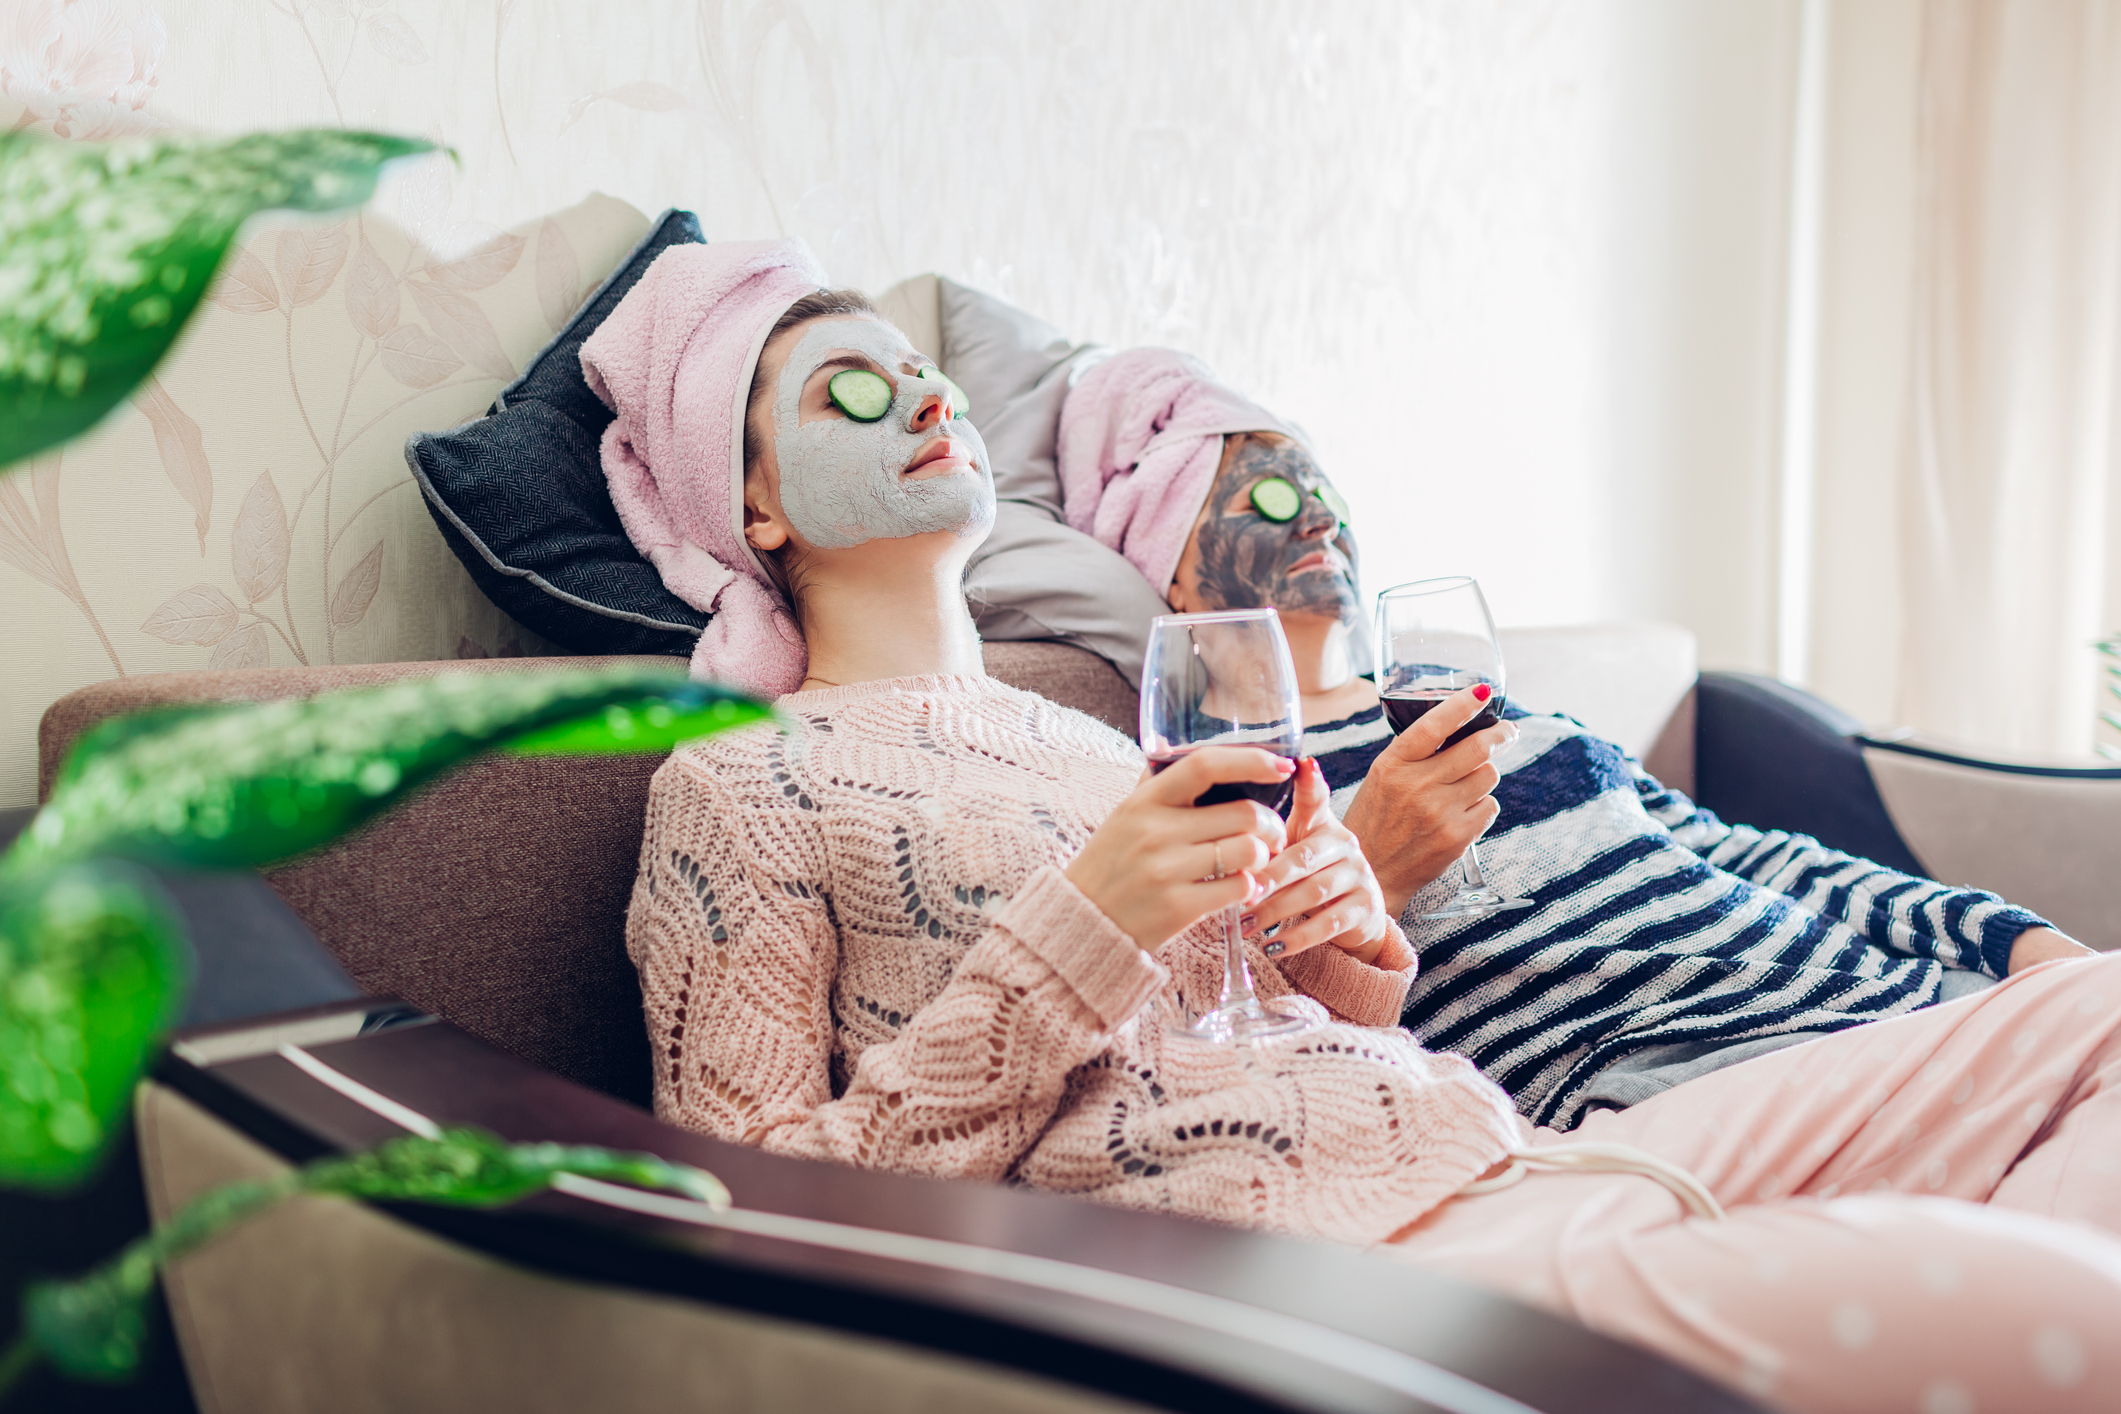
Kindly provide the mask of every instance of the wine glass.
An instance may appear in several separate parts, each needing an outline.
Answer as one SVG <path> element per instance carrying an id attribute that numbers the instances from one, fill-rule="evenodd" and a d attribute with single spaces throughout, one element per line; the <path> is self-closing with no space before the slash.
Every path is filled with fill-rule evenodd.
<path id="1" fill-rule="evenodd" d="M 1301 745 L 1299 692 L 1291 657 L 1276 610 L 1244 610 L 1160 616 L 1152 622 L 1141 682 L 1140 740 L 1153 770 L 1160 771 L 1193 750 L 1208 746 L 1253 746 L 1294 760 Z M 1318 1024 L 1311 1016 L 1257 996 L 1243 952 L 1237 905 L 1224 909 L 1225 973 L 1218 1005 L 1188 1023 L 1171 1027 L 1176 1034 L 1220 1044 L 1247 1044 L 1303 1032 Z M 1287 817 L 1293 799 L 1294 775 L 1287 781 L 1264 784 L 1246 782 L 1216 784 L 1195 799 L 1197 807 L 1251 798 Z"/>
<path id="2" fill-rule="evenodd" d="M 1390 726 L 1396 735 L 1455 692 L 1485 682 L 1492 692 L 1481 711 L 1456 731 L 1438 749 L 1446 748 L 1499 721 L 1505 700 L 1504 658 L 1483 596 L 1474 578 L 1459 576 L 1406 583 L 1384 591 L 1378 602 L 1377 683 Z M 1463 884 L 1455 900 L 1420 917 L 1426 919 L 1474 917 L 1533 906 L 1530 899 L 1506 897 L 1489 885 L 1481 869 L 1475 844 L 1469 844 L 1461 858 Z"/>

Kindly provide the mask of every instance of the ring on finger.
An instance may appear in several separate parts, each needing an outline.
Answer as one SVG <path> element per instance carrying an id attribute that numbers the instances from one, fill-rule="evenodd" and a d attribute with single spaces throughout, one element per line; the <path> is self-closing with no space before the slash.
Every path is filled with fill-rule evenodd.
<path id="1" fill-rule="evenodd" d="M 1221 842 L 1218 840 L 1211 843 L 1214 853 L 1214 868 L 1212 876 L 1213 880 L 1220 880 L 1225 877 L 1221 854 Z"/>

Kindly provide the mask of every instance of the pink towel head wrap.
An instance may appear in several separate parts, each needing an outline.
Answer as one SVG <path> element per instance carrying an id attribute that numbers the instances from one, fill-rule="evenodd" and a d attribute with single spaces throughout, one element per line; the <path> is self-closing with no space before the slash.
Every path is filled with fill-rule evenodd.
<path id="1" fill-rule="evenodd" d="M 1220 464 L 1225 434 L 1256 431 L 1293 432 L 1277 418 L 1219 382 L 1203 362 L 1174 350 L 1142 347 L 1101 361 L 1069 394 L 1058 425 L 1057 458 L 1063 508 L 1068 524 L 1130 560 L 1160 596 L 1166 594 Z"/>
<path id="2" fill-rule="evenodd" d="M 674 246 L 659 256 L 581 349 L 587 385 L 617 414 L 602 440 L 602 464 L 626 534 L 678 597 L 712 616 L 690 659 L 692 677 L 717 679 L 772 697 L 796 690 L 807 668 L 807 649 L 782 594 L 743 536 L 744 423 L 749 391 L 761 350 L 775 322 L 795 301 L 825 285 L 825 276 L 804 242 L 778 241 Z"/>

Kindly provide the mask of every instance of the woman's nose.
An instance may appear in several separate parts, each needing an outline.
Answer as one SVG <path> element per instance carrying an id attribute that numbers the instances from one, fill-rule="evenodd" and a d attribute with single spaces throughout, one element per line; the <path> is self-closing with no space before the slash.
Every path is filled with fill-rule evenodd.
<path id="1" fill-rule="evenodd" d="M 1301 538 L 1318 539 L 1330 537 L 1339 527 L 1339 518 L 1320 498 L 1314 494 L 1305 496 L 1298 533 Z"/>
<path id="2" fill-rule="evenodd" d="M 952 412 L 945 394 L 940 391 L 924 395 L 917 404 L 908 425 L 911 432 L 922 433 L 936 430 L 951 420 Z"/>

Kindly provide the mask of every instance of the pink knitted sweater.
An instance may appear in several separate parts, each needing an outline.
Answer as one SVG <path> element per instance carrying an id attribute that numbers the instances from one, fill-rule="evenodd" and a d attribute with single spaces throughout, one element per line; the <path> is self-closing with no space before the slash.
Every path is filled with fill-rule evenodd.
<path id="1" fill-rule="evenodd" d="M 1415 959 L 1396 929 L 1377 967 L 1325 946 L 1277 963 L 1250 953 L 1263 994 L 1304 993 L 1337 1024 L 1262 1049 L 1218 1048 L 1165 1035 L 1163 1024 L 1189 1002 L 1203 1009 L 1218 995 L 1220 952 L 1213 919 L 1145 955 L 1060 872 L 1141 775 L 1136 746 L 1089 717 L 985 678 L 919 677 L 793 694 L 780 701 L 795 727 L 730 733 L 678 752 L 655 776 L 628 931 L 656 1061 L 655 1108 L 664 1120 L 775 1151 L 929 1175 L 1015 1182 L 1125 1205 L 1359 1243 L 1382 1241 L 1498 1161 L 1523 1132 L 1507 1097 L 1460 1057 L 1427 1053 L 1395 1023 Z"/>

